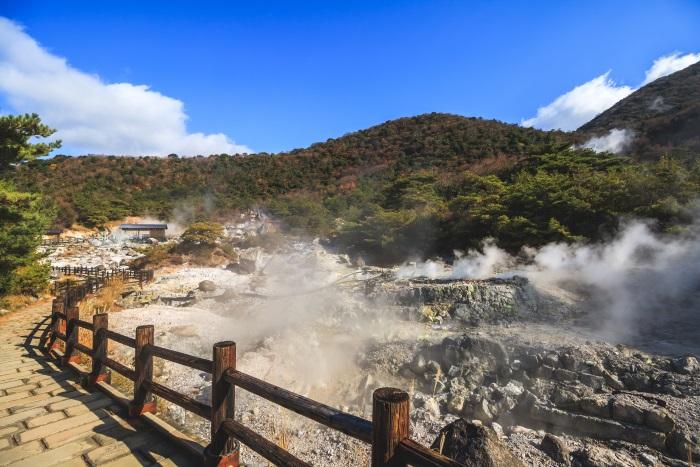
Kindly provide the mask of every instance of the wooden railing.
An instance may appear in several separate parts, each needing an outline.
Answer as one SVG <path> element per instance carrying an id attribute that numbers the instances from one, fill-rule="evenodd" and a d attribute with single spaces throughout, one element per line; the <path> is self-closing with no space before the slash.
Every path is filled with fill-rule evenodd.
<path id="1" fill-rule="evenodd" d="M 93 385 L 110 380 L 107 368 L 134 382 L 133 398 L 129 407 L 130 417 L 156 412 L 155 396 L 160 397 L 211 422 L 210 442 L 204 452 L 204 465 L 239 466 L 238 441 L 244 444 L 274 464 L 286 466 L 309 466 L 309 464 L 235 420 L 235 388 L 238 387 L 333 429 L 371 445 L 371 467 L 388 466 L 412 466 L 456 467 L 462 465 L 410 439 L 410 400 L 407 392 L 393 388 L 380 388 L 373 392 L 373 409 L 371 421 L 342 411 L 261 380 L 236 369 L 236 343 L 229 341 L 216 343 L 213 347 L 211 360 L 156 346 L 154 339 L 154 327 L 150 325 L 136 327 L 134 338 L 108 329 L 108 313 L 95 314 L 91 323 L 80 319 L 75 294 L 69 301 L 63 297 L 56 298 L 53 303 L 49 349 L 56 348 L 58 339 L 65 342 L 63 364 L 78 363 L 80 352 L 91 357 L 91 367 L 87 383 Z M 207 404 L 153 381 L 153 357 L 176 363 L 212 375 L 211 401 Z M 134 349 L 134 369 L 109 358 L 107 352 L 109 340 Z M 78 343 L 78 333 L 81 328 L 92 332 L 92 347 Z"/>
<path id="2" fill-rule="evenodd" d="M 86 238 L 82 237 L 60 237 L 54 238 L 42 239 L 41 245 L 46 246 L 53 245 L 76 244 L 81 244 L 89 240 L 90 237 Z"/>
<path id="3" fill-rule="evenodd" d="M 105 269 L 103 268 L 66 266 L 64 267 L 52 267 L 52 272 L 70 275 L 79 276 L 83 278 L 80 282 L 76 283 L 66 282 L 54 282 L 54 295 L 64 301 L 64 306 L 68 307 L 73 306 L 89 294 L 95 292 L 113 280 L 133 281 L 137 281 L 141 287 L 144 283 L 154 280 L 154 271 L 150 270 L 118 269 Z"/>

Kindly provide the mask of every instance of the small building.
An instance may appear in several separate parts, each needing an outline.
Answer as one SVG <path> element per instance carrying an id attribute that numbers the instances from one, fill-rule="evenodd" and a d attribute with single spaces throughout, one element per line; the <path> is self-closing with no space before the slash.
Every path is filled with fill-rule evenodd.
<path id="1" fill-rule="evenodd" d="M 134 238 L 152 238 L 163 241 L 166 239 L 165 232 L 167 229 L 167 224 L 120 224 L 120 230 L 133 234 Z"/>

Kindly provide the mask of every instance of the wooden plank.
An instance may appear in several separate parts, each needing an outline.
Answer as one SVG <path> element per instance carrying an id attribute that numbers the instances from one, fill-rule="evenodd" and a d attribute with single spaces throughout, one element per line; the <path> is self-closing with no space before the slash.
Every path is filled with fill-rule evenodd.
<path id="1" fill-rule="evenodd" d="M 222 423 L 221 427 L 224 432 L 230 436 L 237 439 L 266 459 L 276 465 L 294 467 L 310 467 L 310 464 L 299 459 L 290 453 L 234 420 L 228 419 Z"/>
<path id="2" fill-rule="evenodd" d="M 107 335 L 108 339 L 112 340 L 121 344 L 132 348 L 136 348 L 136 343 L 135 339 L 115 332 L 111 330 L 107 330 Z"/>
<path id="3" fill-rule="evenodd" d="M 211 412 L 211 406 L 207 404 L 198 401 L 188 396 L 184 395 L 158 383 L 150 381 L 144 381 L 144 386 L 156 395 L 161 397 L 175 404 L 208 420 L 210 420 Z"/>
<path id="4" fill-rule="evenodd" d="M 111 369 L 133 381 L 136 379 L 136 374 L 134 370 L 108 357 L 105 360 L 105 366 Z"/>
<path id="5" fill-rule="evenodd" d="M 153 345 L 154 346 L 147 346 L 144 350 L 153 354 L 151 355 L 173 362 L 208 373 L 212 373 L 212 361 L 204 358 L 193 356 L 180 352 Z"/>
<path id="6" fill-rule="evenodd" d="M 408 438 L 401 441 L 396 449 L 396 453 L 403 462 L 412 466 L 419 467 L 464 467 L 464 465 L 452 459 L 438 453 Z"/>
<path id="7" fill-rule="evenodd" d="M 343 412 L 321 403 L 307 398 L 256 378 L 236 370 L 230 370 L 225 373 L 226 379 L 233 384 L 306 417 L 367 443 L 372 443 L 372 426 L 371 422 L 348 413 Z"/>

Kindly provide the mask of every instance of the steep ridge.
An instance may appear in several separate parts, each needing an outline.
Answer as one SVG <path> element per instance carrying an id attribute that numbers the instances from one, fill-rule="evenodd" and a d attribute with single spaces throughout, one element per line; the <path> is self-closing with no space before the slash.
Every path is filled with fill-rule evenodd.
<path id="1" fill-rule="evenodd" d="M 577 132 L 580 137 L 602 136 L 614 129 L 631 130 L 634 134 L 632 142 L 625 151 L 640 159 L 655 159 L 666 154 L 686 159 L 695 158 L 700 151 L 700 62 L 670 75 L 656 80 L 644 86 L 579 128 Z"/>

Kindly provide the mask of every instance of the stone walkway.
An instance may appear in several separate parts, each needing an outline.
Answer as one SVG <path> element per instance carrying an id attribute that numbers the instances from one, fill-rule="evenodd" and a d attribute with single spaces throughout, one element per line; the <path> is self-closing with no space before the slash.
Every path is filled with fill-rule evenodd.
<path id="1" fill-rule="evenodd" d="M 126 420 L 124 408 L 98 390 L 87 391 L 80 386 L 79 377 L 74 371 L 61 369 L 54 360 L 37 349 L 39 341 L 48 323 L 50 303 L 13 313 L 0 319 L 0 466 L 49 466 L 54 465 L 89 466 L 201 465 L 195 458 L 140 420 Z"/>

